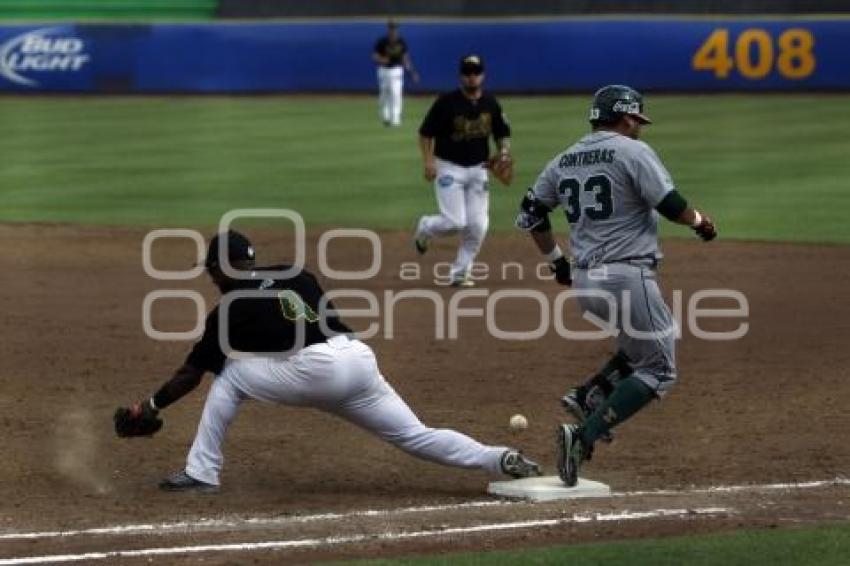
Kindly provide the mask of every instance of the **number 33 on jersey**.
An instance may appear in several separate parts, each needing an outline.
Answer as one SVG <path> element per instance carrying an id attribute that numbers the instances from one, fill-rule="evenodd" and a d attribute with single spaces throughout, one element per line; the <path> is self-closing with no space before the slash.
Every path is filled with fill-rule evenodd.
<path id="1" fill-rule="evenodd" d="M 658 257 L 657 240 L 658 214 L 654 209 L 674 187 L 671 177 L 653 150 L 645 143 L 614 132 L 602 130 L 588 134 L 555 158 L 545 167 L 532 188 L 535 198 L 551 209 L 562 206 L 571 229 L 571 252 L 578 263 L 602 262 L 629 257 L 645 256 Z"/>

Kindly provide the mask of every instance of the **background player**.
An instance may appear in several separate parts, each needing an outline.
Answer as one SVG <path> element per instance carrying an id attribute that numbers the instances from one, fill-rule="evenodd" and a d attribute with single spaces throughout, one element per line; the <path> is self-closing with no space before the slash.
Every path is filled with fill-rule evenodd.
<path id="1" fill-rule="evenodd" d="M 656 398 L 661 398 L 675 382 L 676 372 L 674 352 L 676 325 L 656 283 L 656 271 L 660 257 L 657 234 L 658 213 L 675 222 L 689 226 L 705 241 L 716 238 L 715 226 L 708 216 L 691 207 L 676 190 L 670 176 L 653 150 L 638 139 L 642 126 L 652 122 L 643 112 L 643 97 L 631 87 L 610 84 L 595 93 L 590 113 L 592 131 L 547 164 L 522 202 L 516 225 L 530 232 L 539 250 L 550 259 L 557 281 L 567 286 L 573 283 L 570 265 L 552 236 L 547 214 L 558 205 L 563 206 L 570 228 L 570 247 L 575 263 L 575 287 L 597 294 L 578 298 L 581 309 L 609 322 L 616 317 L 618 354 L 596 376 L 564 397 L 565 405 L 578 416 L 580 424 L 557 427 L 557 462 L 559 475 L 567 486 L 576 485 L 580 464 L 591 455 L 595 441 Z M 587 394 L 592 387 L 610 383 L 610 394 L 590 410 Z"/>
<path id="2" fill-rule="evenodd" d="M 489 201 L 488 176 L 485 166 L 489 155 L 489 137 L 493 136 L 499 152 L 509 155 L 511 130 L 500 105 L 495 97 L 483 91 L 485 63 L 478 55 L 468 55 L 461 59 L 459 68 L 461 88 L 439 96 L 425 117 L 419 129 L 419 140 L 425 179 L 434 182 L 440 214 L 421 217 L 417 225 L 415 244 L 419 253 L 425 253 L 431 237 L 460 233 L 461 239 L 456 259 L 450 268 L 451 284 L 455 286 L 471 286 L 475 284 L 469 277 L 470 268 L 480 248 L 487 230 Z"/>
<path id="3" fill-rule="evenodd" d="M 406 43 L 398 31 L 398 24 L 391 19 L 387 24 L 387 34 L 378 39 L 373 49 L 372 58 L 377 65 L 377 73 L 379 96 L 379 109 L 381 118 L 385 126 L 397 126 L 401 124 L 403 96 L 403 83 L 405 70 L 409 72 L 414 83 L 419 83 L 419 76 L 412 63 Z"/>
<path id="4" fill-rule="evenodd" d="M 211 240 L 205 264 L 212 279 L 221 292 L 250 291 L 254 296 L 234 300 L 224 312 L 220 304 L 208 315 L 203 336 L 195 345 L 182 366 L 152 397 L 116 413 L 116 430 L 122 437 L 156 432 L 161 424 L 156 414 L 197 387 L 206 371 L 215 373 L 195 439 L 188 455 L 186 468 L 159 483 L 162 489 L 172 491 L 186 490 L 217 491 L 223 459 L 222 446 L 226 430 L 244 399 L 318 408 L 348 420 L 415 456 L 450 466 L 477 468 L 518 478 L 540 474 L 538 465 L 511 448 L 484 445 L 454 430 L 426 428 L 380 373 L 373 352 L 367 345 L 349 336 L 351 331 L 333 312 L 329 302 L 323 310 L 323 292 L 313 275 L 303 270 L 289 279 L 261 279 L 254 270 L 254 249 L 246 237 L 231 230 L 221 244 L 232 266 L 251 275 L 246 279 L 233 279 L 224 274 L 219 261 L 220 235 Z M 238 352 L 268 353 L 239 358 L 225 353 L 222 344 L 229 344 Z M 219 336 L 219 317 L 225 316 L 228 336 Z M 260 269 L 282 271 L 289 266 L 275 266 Z"/>

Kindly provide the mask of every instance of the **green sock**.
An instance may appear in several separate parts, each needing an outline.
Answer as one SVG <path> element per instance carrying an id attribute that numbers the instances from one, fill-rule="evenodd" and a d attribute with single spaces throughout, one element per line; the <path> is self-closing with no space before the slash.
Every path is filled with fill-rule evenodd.
<path id="1" fill-rule="evenodd" d="M 581 436 L 582 440 L 586 446 L 592 446 L 598 437 L 612 428 L 628 419 L 655 398 L 653 391 L 635 376 L 631 375 L 621 381 L 607 400 L 587 419 L 582 427 Z"/>

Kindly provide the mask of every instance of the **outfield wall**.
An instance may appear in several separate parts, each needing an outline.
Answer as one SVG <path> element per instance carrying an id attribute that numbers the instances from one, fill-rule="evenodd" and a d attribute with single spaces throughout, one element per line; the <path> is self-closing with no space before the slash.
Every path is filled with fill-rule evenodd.
<path id="1" fill-rule="evenodd" d="M 487 60 L 489 89 L 501 92 L 540 92 L 587 91 L 611 82 L 627 83 L 644 90 L 687 91 L 752 91 L 845 90 L 850 88 L 850 60 L 846 55 L 850 37 L 850 19 L 794 18 L 733 19 L 668 19 L 583 19 L 524 21 L 453 21 L 406 23 L 402 30 L 423 80 L 418 89 L 428 91 L 443 90 L 456 85 L 457 60 L 462 53 L 477 52 Z M 0 26 L 0 92 L 220 92 L 241 93 L 318 91 L 372 92 L 375 88 L 375 70 L 369 56 L 375 39 L 385 31 L 384 22 L 325 21 L 309 23 L 240 23 L 121 25 L 78 25 Z"/>

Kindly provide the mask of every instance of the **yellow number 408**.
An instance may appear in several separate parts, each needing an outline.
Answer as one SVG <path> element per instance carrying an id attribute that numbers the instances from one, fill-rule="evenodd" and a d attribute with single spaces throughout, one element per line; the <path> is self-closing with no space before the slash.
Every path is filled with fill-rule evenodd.
<path id="1" fill-rule="evenodd" d="M 743 77 L 750 79 L 761 79 L 768 75 L 776 63 L 776 69 L 782 77 L 789 79 L 802 79 L 811 75 L 817 65 L 813 50 L 814 38 L 810 31 L 802 28 L 793 28 L 785 30 L 777 39 L 778 57 L 774 57 L 774 44 L 770 35 L 765 29 L 755 28 L 744 30 L 735 40 L 734 61 L 729 52 L 729 30 L 724 28 L 715 29 L 693 56 L 692 65 L 696 71 L 713 71 L 717 78 L 728 78 L 731 70 L 736 68 Z"/>

